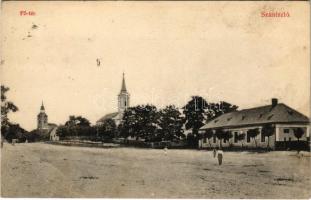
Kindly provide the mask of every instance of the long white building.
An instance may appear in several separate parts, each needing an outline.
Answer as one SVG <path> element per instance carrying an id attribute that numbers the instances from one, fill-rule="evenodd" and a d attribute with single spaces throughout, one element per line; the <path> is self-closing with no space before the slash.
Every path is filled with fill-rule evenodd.
<path id="1" fill-rule="evenodd" d="M 290 107 L 282 103 L 278 103 L 278 99 L 272 99 L 272 103 L 269 105 L 236 111 L 224 114 L 210 121 L 202 127 L 200 129 L 200 134 L 204 137 L 199 140 L 199 148 L 218 147 L 220 143 L 215 134 L 216 130 L 221 129 L 224 131 L 229 131 L 232 133 L 232 137 L 228 140 L 221 141 L 223 147 L 230 146 L 235 146 L 254 147 L 255 143 L 259 147 L 266 147 L 268 143 L 268 137 L 265 137 L 262 131 L 263 127 L 268 124 L 274 128 L 274 134 L 269 139 L 269 146 L 274 148 L 278 142 L 281 143 L 295 141 L 299 140 L 294 136 L 294 130 L 298 128 L 303 129 L 303 134 L 299 141 L 307 141 L 310 137 L 310 123 L 309 118 Z M 259 134 L 254 139 L 250 137 L 248 130 L 257 128 L 259 130 Z M 214 134 L 212 138 L 208 139 L 203 135 L 207 131 L 212 131 Z M 238 140 L 240 134 L 245 134 L 244 140 Z"/>

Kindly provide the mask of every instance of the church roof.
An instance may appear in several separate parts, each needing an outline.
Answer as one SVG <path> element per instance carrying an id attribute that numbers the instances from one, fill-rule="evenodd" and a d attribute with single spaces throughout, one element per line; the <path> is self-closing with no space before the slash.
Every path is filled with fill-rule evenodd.
<path id="1" fill-rule="evenodd" d="M 42 100 L 42 104 L 40 110 L 45 110 L 45 108 Z"/>
<path id="2" fill-rule="evenodd" d="M 228 113 L 222 115 L 210 121 L 199 129 L 227 128 L 253 125 L 257 125 L 271 123 L 309 123 L 308 117 L 304 115 L 284 104 L 281 103 L 274 106 L 270 105 L 241 110 Z"/>
<path id="3" fill-rule="evenodd" d="M 127 92 L 125 81 L 124 74 L 123 72 L 123 77 L 121 89 L 121 92 Z"/>
<path id="4" fill-rule="evenodd" d="M 51 127 L 57 127 L 57 124 L 53 123 L 48 123 L 48 126 Z"/>
<path id="5" fill-rule="evenodd" d="M 43 102 L 43 100 L 40 108 L 40 114 L 39 112 L 38 116 L 47 116 L 47 114 L 45 112 L 45 108 Z"/>
<path id="6" fill-rule="evenodd" d="M 44 112 L 40 112 L 37 116 L 46 116 L 48 115 Z"/>
<path id="7" fill-rule="evenodd" d="M 120 113 L 117 112 L 113 112 L 115 113 L 110 113 L 105 115 L 97 121 L 97 123 L 102 122 L 103 122 L 107 119 L 112 119 L 118 115 Z"/>
<path id="8" fill-rule="evenodd" d="M 50 135 L 50 134 L 53 129 L 58 127 L 56 124 L 52 123 L 48 123 L 48 126 L 46 128 L 42 129 L 37 129 L 37 131 L 38 131 L 40 135 L 45 135 L 46 136 Z"/>

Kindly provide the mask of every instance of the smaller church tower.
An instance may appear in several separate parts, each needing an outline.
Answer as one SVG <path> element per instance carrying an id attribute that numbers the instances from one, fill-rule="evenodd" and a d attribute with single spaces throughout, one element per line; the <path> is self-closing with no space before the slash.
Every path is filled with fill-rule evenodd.
<path id="1" fill-rule="evenodd" d="M 37 128 L 40 129 L 44 129 L 48 128 L 48 117 L 46 113 L 45 114 L 45 109 L 43 103 L 43 101 L 40 109 L 40 113 L 37 116 Z"/>
<path id="2" fill-rule="evenodd" d="M 119 114 L 123 114 L 124 111 L 128 108 L 130 104 L 129 99 L 130 101 L 130 95 L 127 91 L 125 82 L 124 73 L 123 74 L 123 78 L 122 83 L 121 90 L 118 96 L 118 110 Z"/>

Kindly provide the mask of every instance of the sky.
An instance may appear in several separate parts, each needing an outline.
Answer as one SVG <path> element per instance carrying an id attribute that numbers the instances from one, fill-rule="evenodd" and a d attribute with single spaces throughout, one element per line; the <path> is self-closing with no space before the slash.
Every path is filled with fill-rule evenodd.
<path id="1" fill-rule="evenodd" d="M 36 128 L 37 115 L 43 100 L 50 123 L 63 124 L 70 115 L 82 115 L 94 123 L 104 115 L 117 110 L 117 96 L 121 88 L 122 75 L 124 71 L 131 106 L 150 103 L 160 108 L 170 104 L 182 107 L 194 95 L 201 95 L 210 102 L 226 101 L 236 105 L 241 109 L 270 104 L 271 98 L 275 98 L 308 116 L 310 111 L 310 19 L 308 2 L 263 2 L 259 1 L 249 2 L 215 2 L 211 1 L 201 2 L 142 2 L 138 1 L 130 2 L 115 1 L 51 2 L 37 1 L 33 2 L 10 1 L 2 3 L 1 64 L 1 82 L 10 88 L 7 97 L 18 106 L 19 111 L 9 115 L 11 121 L 18 123 L 28 131 Z M 277 18 L 261 17 L 261 12 L 288 12 L 291 17 Z M 35 12 L 35 16 L 20 16 L 22 10 Z M 97 67 L 96 59 L 102 63 Z"/>

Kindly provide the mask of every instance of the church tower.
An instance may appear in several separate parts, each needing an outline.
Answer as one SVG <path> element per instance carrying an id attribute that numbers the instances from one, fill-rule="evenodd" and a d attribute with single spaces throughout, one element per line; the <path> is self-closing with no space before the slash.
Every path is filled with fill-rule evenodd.
<path id="1" fill-rule="evenodd" d="M 125 82 L 124 73 L 123 74 L 123 78 L 122 83 L 121 90 L 118 96 L 118 110 L 119 114 L 123 113 L 129 106 L 129 103 L 130 95 L 127 91 Z"/>
<path id="2" fill-rule="evenodd" d="M 44 129 L 48 128 L 48 117 L 46 113 L 45 114 L 45 109 L 43 103 L 43 101 L 40 109 L 40 112 L 37 117 L 37 128 L 40 129 Z"/>

